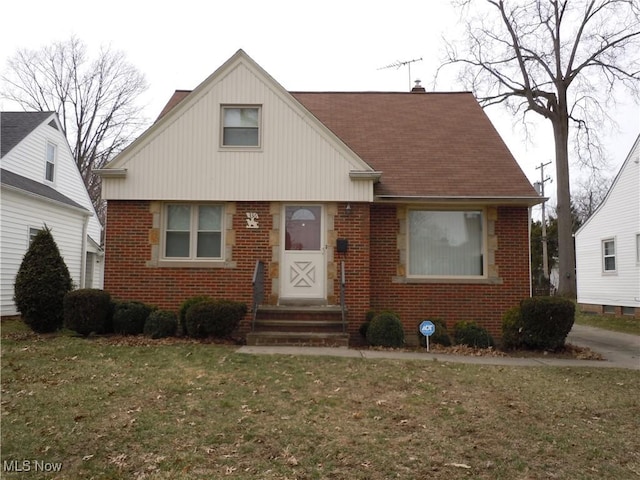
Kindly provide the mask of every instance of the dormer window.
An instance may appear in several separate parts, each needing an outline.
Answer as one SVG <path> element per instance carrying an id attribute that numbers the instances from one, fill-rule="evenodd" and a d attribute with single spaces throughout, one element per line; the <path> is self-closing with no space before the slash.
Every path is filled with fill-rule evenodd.
<path id="1" fill-rule="evenodd" d="M 45 175 L 45 179 L 50 182 L 54 182 L 55 176 L 55 169 L 57 148 L 56 145 L 49 142 L 47 142 L 46 147 L 46 160 Z"/>
<path id="2" fill-rule="evenodd" d="M 222 136 L 222 147 L 260 147 L 260 108 L 256 106 L 226 106 L 222 108 L 222 123 L 223 127 Z"/>

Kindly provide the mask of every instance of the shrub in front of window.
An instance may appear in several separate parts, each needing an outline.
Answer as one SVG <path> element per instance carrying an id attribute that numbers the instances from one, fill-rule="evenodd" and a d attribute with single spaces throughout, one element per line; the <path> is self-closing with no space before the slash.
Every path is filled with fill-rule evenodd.
<path id="1" fill-rule="evenodd" d="M 24 256 L 16 276 L 14 287 L 14 300 L 17 308 L 26 324 L 35 332 L 44 333 L 56 331 L 63 325 L 64 309 L 63 305 L 64 297 L 73 287 L 73 281 L 50 230 L 45 227 L 36 234 Z"/>
<path id="2" fill-rule="evenodd" d="M 475 348 L 487 348 L 496 346 L 494 340 L 487 330 L 475 322 L 464 322 L 459 322 L 454 325 L 454 340 L 456 344 L 469 346 Z"/>
<path id="3" fill-rule="evenodd" d="M 150 313 L 145 323 L 143 332 L 145 336 L 148 336 L 154 339 L 164 338 L 174 336 L 176 333 L 178 323 L 176 314 L 174 312 L 166 310 L 156 310 Z"/>
<path id="4" fill-rule="evenodd" d="M 64 313 L 64 327 L 86 337 L 91 333 L 98 334 L 108 333 L 111 329 L 112 306 L 111 297 L 109 293 L 103 290 L 97 289 L 79 289 L 66 294 L 63 301 Z"/>
<path id="5" fill-rule="evenodd" d="M 186 299 L 181 305 L 178 312 L 178 316 L 179 324 L 180 334 L 184 335 L 188 335 L 186 325 L 186 315 L 189 309 L 194 305 L 204 301 L 208 301 L 213 300 L 213 298 L 205 295 L 200 295 L 202 296 L 197 296 Z"/>
<path id="6" fill-rule="evenodd" d="M 248 309 L 246 304 L 229 300 L 219 299 L 221 300 L 208 300 L 199 302 L 189 308 L 186 313 L 185 321 L 187 334 L 192 337 L 199 338 L 209 337 L 222 338 L 228 338 L 238 326 L 243 317 L 247 314 Z"/>
<path id="7" fill-rule="evenodd" d="M 124 301 L 115 303 L 113 318 L 113 329 L 115 333 L 125 335 L 138 335 L 143 333 L 145 323 L 148 317 L 155 308 L 138 301 Z"/>
<path id="8" fill-rule="evenodd" d="M 520 310 L 523 332 L 523 344 L 528 348 L 546 350 L 556 350 L 564 346 L 566 338 L 572 327 L 575 319 L 575 305 L 573 301 L 560 297 L 533 297 L 521 301 Z"/>
<path id="9" fill-rule="evenodd" d="M 381 346 L 386 347 L 399 348 L 404 345 L 404 332 L 402 324 L 398 316 L 390 312 L 383 312 L 376 315 L 370 322 L 366 332 L 366 337 L 369 344 L 373 346 Z"/>
<path id="10" fill-rule="evenodd" d="M 444 346 L 451 346 L 452 342 L 449 334 L 447 329 L 446 322 L 440 319 L 428 319 L 433 323 L 435 327 L 435 331 L 429 338 L 430 344 L 438 344 Z M 426 338 L 418 329 L 418 333 L 420 344 L 426 348 Z"/>

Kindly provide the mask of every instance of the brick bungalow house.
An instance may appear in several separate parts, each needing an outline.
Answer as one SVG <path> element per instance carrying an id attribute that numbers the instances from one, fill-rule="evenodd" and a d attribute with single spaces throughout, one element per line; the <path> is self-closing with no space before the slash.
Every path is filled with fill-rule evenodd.
<path id="1" fill-rule="evenodd" d="M 202 294 L 260 305 L 242 321 L 239 334 L 256 344 L 305 342 L 360 343 L 359 328 L 369 310 L 392 309 L 400 315 L 408 342 L 418 342 L 418 325 L 424 318 L 443 318 L 450 327 L 459 320 L 477 321 L 499 338 L 502 313 L 530 294 L 529 253 L 529 208 L 541 200 L 471 93 L 427 93 L 419 86 L 407 93 L 359 92 L 288 92 L 241 49 L 193 91 L 176 91 L 156 122 L 100 172 L 108 208 L 106 232 L 105 287 L 116 299 L 135 299 L 176 311 L 188 297 Z"/>

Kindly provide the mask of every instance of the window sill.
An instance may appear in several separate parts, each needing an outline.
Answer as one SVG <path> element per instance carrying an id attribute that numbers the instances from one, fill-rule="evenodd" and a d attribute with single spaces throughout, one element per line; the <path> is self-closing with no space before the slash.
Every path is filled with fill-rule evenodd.
<path id="1" fill-rule="evenodd" d="M 416 278 L 396 276 L 392 278 L 392 283 L 403 284 L 465 284 L 488 285 L 499 285 L 503 284 L 503 278 L 449 278 Z"/>
<path id="2" fill-rule="evenodd" d="M 209 269 L 220 268 L 227 269 L 236 268 L 236 262 L 216 261 L 174 261 L 160 260 L 158 261 L 153 261 L 147 262 L 147 267 L 168 268 L 205 268 Z"/>

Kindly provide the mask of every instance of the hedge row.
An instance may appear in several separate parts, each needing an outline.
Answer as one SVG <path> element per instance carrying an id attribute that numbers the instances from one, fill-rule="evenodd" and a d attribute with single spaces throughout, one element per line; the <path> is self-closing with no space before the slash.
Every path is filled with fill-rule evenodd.
<path id="1" fill-rule="evenodd" d="M 210 337 L 223 338 L 231 335 L 247 312 L 247 306 L 243 303 L 227 300 L 218 300 L 201 296 L 188 299 L 181 305 L 178 314 L 136 301 L 113 301 L 109 293 L 103 290 L 93 289 L 80 289 L 69 292 L 64 296 L 63 307 L 64 326 L 81 335 L 114 333 L 125 335 L 136 335 L 143 334 L 152 338 L 161 338 L 175 335 L 179 333 L 197 338 Z"/>

